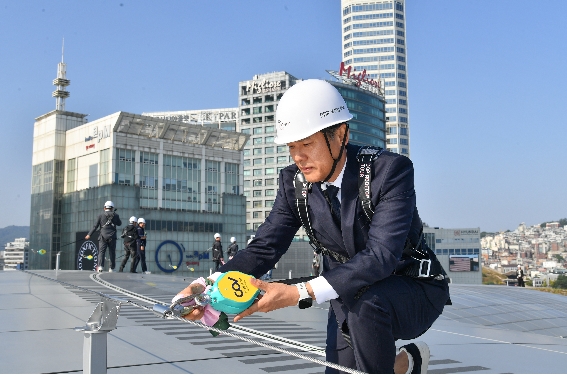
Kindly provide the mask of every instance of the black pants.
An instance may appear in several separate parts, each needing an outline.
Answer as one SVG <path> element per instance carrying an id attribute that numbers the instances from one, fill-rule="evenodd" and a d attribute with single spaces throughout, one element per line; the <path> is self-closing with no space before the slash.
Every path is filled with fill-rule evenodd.
<path id="1" fill-rule="evenodd" d="M 132 242 L 134 243 L 125 243 L 124 245 L 124 249 L 125 253 L 120 266 L 119 271 L 122 272 L 130 256 L 131 257 L 132 257 L 131 263 L 130 272 L 133 272 L 135 267 L 134 264 L 135 259 L 137 255 L 137 247 L 136 242 Z"/>
<path id="2" fill-rule="evenodd" d="M 391 276 L 374 284 L 362 295 L 352 308 L 348 309 L 345 330 L 347 326 L 353 348 L 347 345 L 339 328 L 333 308 L 338 307 L 345 310 L 345 306 L 334 302 L 329 314 L 327 329 L 327 338 L 326 357 L 327 361 L 368 373 L 380 373 L 393 374 L 393 370 L 396 353 L 395 339 L 413 339 L 419 336 L 429 328 L 441 313 L 438 309 L 442 309 L 448 298 L 448 287 L 446 281 L 439 281 L 434 284 L 427 286 L 417 283 L 415 279 L 402 276 Z M 337 370 L 327 367 L 326 373 L 338 373 Z M 339 316 L 344 318 L 344 313 Z"/>
<path id="3" fill-rule="evenodd" d="M 219 270 L 219 268 L 223 265 L 221 261 L 222 260 L 214 260 L 215 264 L 215 272 Z"/>
<path id="4" fill-rule="evenodd" d="M 115 270 L 115 261 L 116 253 L 115 255 L 116 245 L 116 239 L 113 239 L 106 241 L 101 237 L 99 240 L 98 266 L 104 268 L 105 264 L 105 257 L 107 248 L 108 248 L 110 260 L 110 268 Z"/>
<path id="5" fill-rule="evenodd" d="M 145 246 L 144 245 L 144 250 L 141 249 L 142 245 L 137 245 L 137 251 L 136 255 L 134 259 L 134 265 L 132 269 L 131 268 L 131 272 L 136 272 L 137 267 L 141 260 L 141 264 L 142 272 L 146 272 L 147 271 L 146 260 L 145 250 Z"/>
<path id="6" fill-rule="evenodd" d="M 518 277 L 518 287 L 525 287 L 525 283 L 523 278 L 522 277 Z"/>

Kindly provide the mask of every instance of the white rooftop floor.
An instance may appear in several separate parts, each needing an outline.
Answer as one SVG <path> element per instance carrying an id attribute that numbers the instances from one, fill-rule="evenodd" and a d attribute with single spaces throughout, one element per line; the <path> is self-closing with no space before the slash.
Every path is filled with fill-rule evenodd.
<path id="1" fill-rule="evenodd" d="M 447 306 L 443 315 L 421 339 L 429 344 L 432 355 L 428 373 L 523 373 L 564 373 L 567 368 L 567 298 L 522 288 L 495 286 L 451 285 L 452 306 Z M 214 338 L 204 329 L 177 321 L 160 319 L 151 313 L 129 305 L 122 305 L 117 329 L 108 335 L 108 373 L 120 374 L 223 373 L 231 374 L 270 373 L 303 374 L 324 372 L 324 366 L 222 335 Z M 82 373 L 83 334 L 73 330 L 78 326 L 84 326 L 100 298 L 96 295 L 66 288 L 57 283 L 17 271 L 0 271 L 0 373 Z M 288 308 L 247 318 L 238 324 L 313 345 L 324 347 L 327 312 L 326 306 L 315 306 L 309 309 Z M 180 278 L 162 275 L 146 275 L 123 273 L 103 273 L 100 278 L 131 291 L 165 302 L 189 283 Z M 59 280 L 114 296 L 123 296 L 91 280 L 89 272 L 63 271 L 58 276 Z M 54 271 L 33 271 L 54 278 Z"/>

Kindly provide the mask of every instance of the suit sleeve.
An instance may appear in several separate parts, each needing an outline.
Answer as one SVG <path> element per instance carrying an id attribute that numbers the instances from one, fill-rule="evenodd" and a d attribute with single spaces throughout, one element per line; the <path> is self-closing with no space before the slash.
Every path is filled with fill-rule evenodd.
<path id="1" fill-rule="evenodd" d="M 114 214 L 115 218 L 113 223 L 117 226 L 121 226 L 122 224 L 122 222 L 118 214 L 114 213 L 116 214 Z"/>
<path id="2" fill-rule="evenodd" d="M 368 239 L 364 249 L 357 252 L 355 256 L 345 263 L 322 274 L 338 294 L 348 308 L 352 307 L 356 302 L 356 296 L 360 290 L 391 275 L 394 271 L 401 256 L 411 225 L 416 204 L 414 186 L 414 175 L 413 166 L 410 160 L 402 156 L 396 156 L 389 159 L 384 159 L 374 167 L 374 178 L 372 182 L 372 202 L 376 204 L 375 211 L 369 226 Z"/>
<path id="3" fill-rule="evenodd" d="M 278 262 L 281 257 L 288 249 L 295 235 L 301 224 L 294 210 L 294 203 L 295 199 L 293 183 L 293 177 L 296 170 L 295 165 L 288 167 L 280 172 L 279 181 L 280 185 L 278 191 L 274 204 L 269 216 L 258 229 L 255 236 L 245 249 L 238 252 L 234 258 L 230 260 L 218 270 L 222 272 L 232 271 L 236 270 L 245 273 L 250 274 L 258 278 L 270 270 Z"/>
<path id="4" fill-rule="evenodd" d="M 97 218 L 96 222 L 91 230 L 88 234 L 88 236 L 90 236 L 95 232 L 96 232 L 99 227 L 100 226 L 101 226 L 100 218 L 100 214 Z"/>

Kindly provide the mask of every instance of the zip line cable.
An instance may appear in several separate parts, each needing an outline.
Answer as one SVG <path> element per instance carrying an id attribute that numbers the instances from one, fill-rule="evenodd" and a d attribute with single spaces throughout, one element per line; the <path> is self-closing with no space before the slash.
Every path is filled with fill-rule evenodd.
<path id="1" fill-rule="evenodd" d="M 223 330 L 208 326 L 200 322 L 197 322 L 173 315 L 168 315 L 166 319 L 174 319 L 197 326 L 216 333 L 231 337 L 298 358 L 322 365 L 330 367 L 337 370 L 352 374 L 366 374 L 363 372 L 308 356 L 244 336 Z M 324 356 L 324 349 L 318 347 L 262 332 L 235 324 L 231 324 L 231 327 L 234 331 L 301 350 L 301 351 L 316 354 L 320 356 Z M 108 288 L 147 303 L 169 306 L 169 305 L 119 287 L 102 280 L 96 272 L 90 275 L 92 280 Z M 113 300 L 117 299 L 106 294 L 38 274 L 27 271 L 22 271 L 28 274 L 85 292 L 90 293 Z M 127 300 L 126 304 L 154 313 L 155 315 L 163 318 L 163 314 L 147 306 Z"/>

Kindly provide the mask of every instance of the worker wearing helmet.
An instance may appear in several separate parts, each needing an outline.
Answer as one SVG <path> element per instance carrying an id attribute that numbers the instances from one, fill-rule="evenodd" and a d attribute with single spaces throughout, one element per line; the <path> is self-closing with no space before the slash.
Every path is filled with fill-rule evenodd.
<path id="1" fill-rule="evenodd" d="M 215 263 L 215 272 L 219 270 L 219 269 L 224 263 L 223 253 L 223 249 L 221 241 L 221 236 L 218 232 L 214 234 L 214 239 L 215 239 L 212 246 L 212 254 L 213 260 Z"/>
<path id="2" fill-rule="evenodd" d="M 131 273 L 137 273 L 136 271 L 139 263 L 141 262 L 142 273 L 147 274 L 152 274 L 147 268 L 146 261 L 146 249 L 147 233 L 145 230 L 146 222 L 144 218 L 139 218 L 137 223 L 138 223 L 137 231 L 138 233 L 138 237 L 136 241 L 137 246 L 136 254 L 133 263 L 133 267 L 131 267 Z"/>
<path id="3" fill-rule="evenodd" d="M 130 272 L 133 273 L 135 272 L 135 266 L 134 262 L 137 254 L 137 239 L 139 238 L 138 234 L 137 225 L 138 220 L 135 216 L 131 216 L 129 220 L 129 225 L 123 229 L 121 237 L 125 240 L 123 241 L 124 249 L 124 256 L 122 260 L 119 268 L 119 272 L 123 272 L 123 270 L 129 258 L 132 257 L 130 268 Z"/>
<path id="4" fill-rule="evenodd" d="M 104 268 L 106 251 L 108 248 L 110 260 L 110 265 L 109 272 L 112 272 L 115 268 L 115 261 L 116 255 L 115 255 L 117 235 L 116 234 L 116 227 L 122 225 L 119 215 L 115 211 L 115 207 L 113 201 L 106 201 L 104 205 L 104 212 L 98 216 L 95 224 L 91 230 L 86 236 L 85 239 L 90 239 L 91 235 L 99 229 L 100 231 L 98 239 L 99 243 L 99 250 L 97 271 L 102 272 Z"/>
<path id="5" fill-rule="evenodd" d="M 231 243 L 227 249 L 227 255 L 229 260 L 231 260 L 237 253 L 239 249 L 239 247 L 237 243 L 236 242 L 236 237 L 232 236 L 234 237 L 229 238 Z"/>
<path id="6" fill-rule="evenodd" d="M 363 186 L 358 183 L 360 165 L 357 157 L 368 150 L 349 143 L 349 121 L 352 117 L 344 100 L 332 85 L 322 80 L 306 80 L 293 85 L 281 98 L 276 113 L 276 143 L 287 145 L 295 164 L 287 167 L 279 173 L 279 187 L 273 208 L 246 248 L 221 268 L 220 272 L 239 271 L 259 277 L 266 273 L 287 251 L 297 231 L 308 222 L 319 251 L 323 251 L 323 273 L 304 284 L 289 285 L 252 279 L 250 283 L 264 291 L 263 296 L 246 310 L 236 316 L 234 322 L 256 312 L 265 312 L 296 305 L 304 298 L 311 298 L 319 303 L 330 301 L 327 331 L 326 361 L 370 373 L 426 373 L 429 359 L 429 349 L 425 343 L 416 342 L 405 345 L 396 356 L 395 340 L 416 338 L 428 329 L 441 313 L 449 297 L 448 285 L 442 273 L 428 274 L 442 269 L 432 252 L 425 246 L 422 235 L 422 223 L 417 211 L 412 162 L 406 157 L 379 149 L 363 171 L 372 179 Z M 358 193 L 369 193 L 374 213 L 365 213 L 369 201 L 363 202 Z M 203 317 L 203 309 L 197 308 L 185 318 L 193 320 Z M 422 265 L 427 267 L 424 273 L 414 255 L 424 253 Z M 216 272 L 210 278 L 214 280 L 221 274 Z M 327 367 L 329 373 L 338 371 Z"/>

